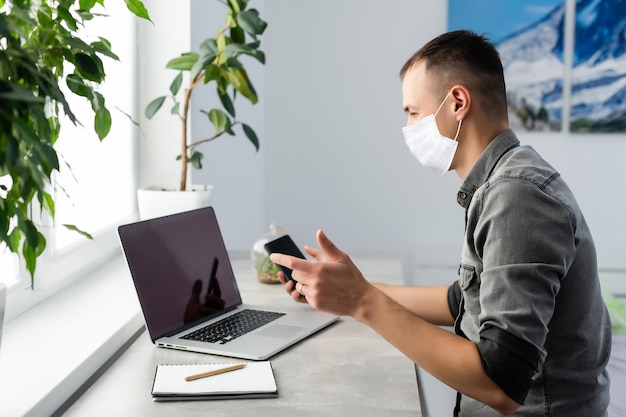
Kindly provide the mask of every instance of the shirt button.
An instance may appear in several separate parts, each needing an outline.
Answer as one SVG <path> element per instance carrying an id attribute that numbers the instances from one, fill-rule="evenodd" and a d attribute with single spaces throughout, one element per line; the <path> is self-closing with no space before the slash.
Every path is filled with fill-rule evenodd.
<path id="1" fill-rule="evenodd" d="M 467 199 L 468 195 L 464 192 L 459 192 L 458 195 L 459 198 L 463 200 Z"/>

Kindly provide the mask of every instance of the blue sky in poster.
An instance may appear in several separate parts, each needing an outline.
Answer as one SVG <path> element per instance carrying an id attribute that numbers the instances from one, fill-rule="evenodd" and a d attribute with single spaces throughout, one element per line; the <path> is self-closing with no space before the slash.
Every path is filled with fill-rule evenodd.
<path id="1" fill-rule="evenodd" d="M 563 4 L 565 0 L 449 0 L 448 25 L 448 30 L 466 29 L 473 30 L 479 33 L 485 32 L 490 40 L 497 43 L 504 37 L 533 23 L 542 18 L 558 5 Z"/>

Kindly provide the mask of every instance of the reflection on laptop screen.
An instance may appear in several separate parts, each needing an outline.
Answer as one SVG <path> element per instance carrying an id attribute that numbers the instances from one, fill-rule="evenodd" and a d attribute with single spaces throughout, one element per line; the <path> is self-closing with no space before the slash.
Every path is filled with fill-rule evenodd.
<path id="1" fill-rule="evenodd" d="M 213 209 L 201 209 L 184 213 L 121 226 L 119 230 L 123 248 L 126 254 L 142 308 L 148 314 L 144 314 L 151 335 L 155 338 L 163 336 L 174 330 L 225 309 L 241 304 L 241 299 Z"/>

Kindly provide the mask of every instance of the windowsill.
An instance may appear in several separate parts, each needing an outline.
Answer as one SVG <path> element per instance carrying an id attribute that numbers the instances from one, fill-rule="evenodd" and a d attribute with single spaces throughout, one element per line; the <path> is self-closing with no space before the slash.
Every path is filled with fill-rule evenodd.
<path id="1" fill-rule="evenodd" d="M 88 277 L 77 282 L 8 323 L 5 327 L 0 348 L 0 391 L 2 395 L 2 414 L 8 416 L 41 415 L 51 415 L 69 399 L 141 329 L 144 323 L 130 275 L 121 253 Z"/>

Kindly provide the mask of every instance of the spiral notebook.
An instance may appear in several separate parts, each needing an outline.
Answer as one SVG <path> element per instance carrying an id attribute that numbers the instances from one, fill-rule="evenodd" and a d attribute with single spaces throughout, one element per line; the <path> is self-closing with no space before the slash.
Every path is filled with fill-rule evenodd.
<path id="1" fill-rule="evenodd" d="M 270 361 L 248 362 L 244 368 L 207 377 L 188 381 L 184 378 L 194 375 L 219 369 L 237 363 L 184 364 L 162 364 L 157 366 L 152 391 L 154 401 L 203 400 L 253 398 L 271 398 L 279 396 L 272 367 Z"/>

